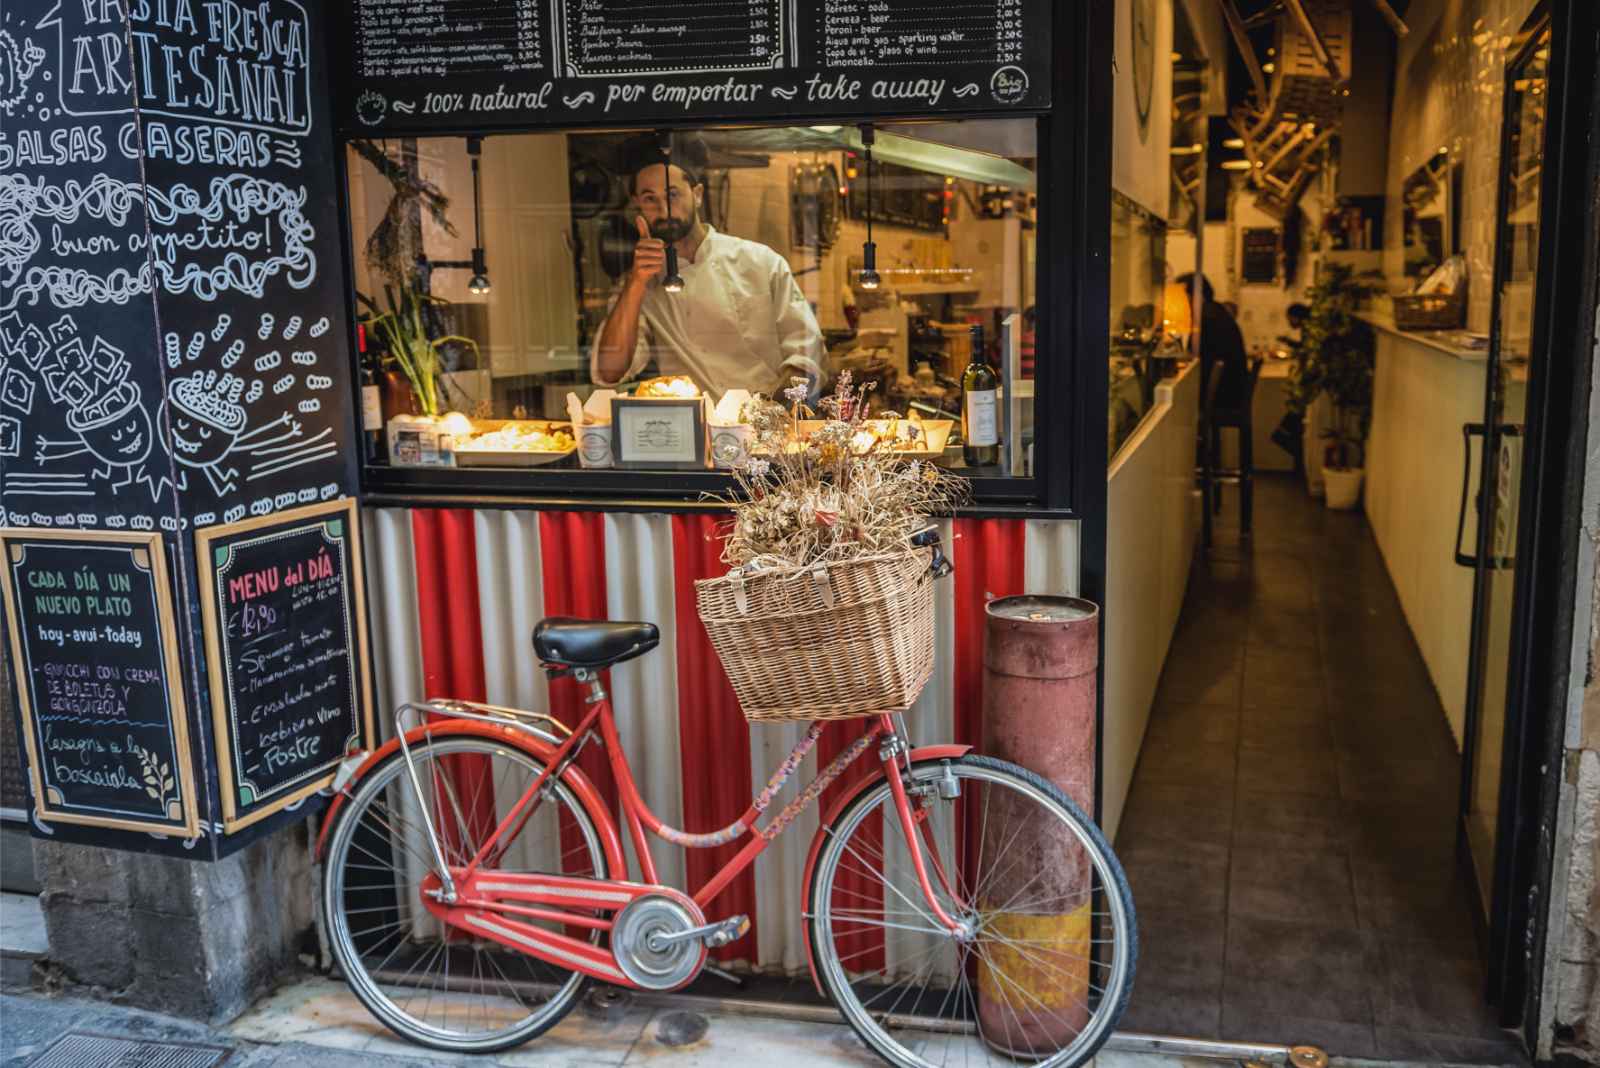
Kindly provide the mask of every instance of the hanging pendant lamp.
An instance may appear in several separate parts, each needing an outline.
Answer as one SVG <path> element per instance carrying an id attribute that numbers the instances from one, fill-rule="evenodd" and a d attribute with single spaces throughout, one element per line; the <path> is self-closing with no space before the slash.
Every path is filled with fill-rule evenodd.
<path id="1" fill-rule="evenodd" d="M 873 158 L 872 146 L 875 142 L 875 130 L 871 124 L 862 124 L 860 128 L 861 140 L 865 150 L 866 178 L 866 226 L 867 234 L 863 249 L 863 267 L 858 279 L 860 287 L 865 290 L 877 290 L 882 282 L 876 267 L 876 245 L 873 239 Z"/>
<path id="2" fill-rule="evenodd" d="M 678 254 L 674 242 L 669 241 L 666 246 L 666 274 L 662 284 L 665 291 L 669 293 L 681 293 L 684 288 L 684 281 L 679 272 Z M 671 136 L 668 131 L 658 131 L 658 144 L 662 155 L 665 181 L 664 199 L 667 223 L 671 222 Z"/>
<path id="3" fill-rule="evenodd" d="M 469 292 L 479 295 L 485 295 L 491 292 L 491 284 L 487 275 L 486 257 L 482 237 L 480 160 L 482 140 L 478 137 L 469 137 L 466 142 L 470 159 L 474 201 L 474 246 L 471 252 L 471 266 L 472 274 L 467 286 Z"/>

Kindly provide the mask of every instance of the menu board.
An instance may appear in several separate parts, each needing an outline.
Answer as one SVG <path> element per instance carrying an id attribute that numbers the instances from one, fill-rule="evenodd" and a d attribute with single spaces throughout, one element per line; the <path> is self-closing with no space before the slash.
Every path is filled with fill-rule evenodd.
<path id="1" fill-rule="evenodd" d="M 351 134 L 535 126 L 599 120 L 653 122 L 807 115 L 858 116 L 1035 109 L 1049 105 L 1051 0 L 954 0 L 934 6 L 915 0 L 635 0 L 354 0 L 347 15 L 352 80 L 343 93 L 342 125 Z"/>
<path id="2" fill-rule="evenodd" d="M 274 516 L 200 530 L 196 535 L 203 619 L 225 827 L 230 834 L 327 786 L 344 757 L 364 747 L 372 735 L 372 705 L 358 519 L 354 500 L 345 500 L 291 510 Z"/>
<path id="3" fill-rule="evenodd" d="M 47 531 L 0 529 L 0 581 L 36 815 L 41 819 L 193 838 L 199 827 L 171 600 L 160 535 L 101 531 Z"/>
<path id="4" fill-rule="evenodd" d="M 433 77 L 477 73 L 510 74 L 546 70 L 545 37 L 537 31 L 538 0 L 438 0 L 421 8 L 412 0 L 370 0 L 356 7 L 353 26 L 361 77 Z"/>

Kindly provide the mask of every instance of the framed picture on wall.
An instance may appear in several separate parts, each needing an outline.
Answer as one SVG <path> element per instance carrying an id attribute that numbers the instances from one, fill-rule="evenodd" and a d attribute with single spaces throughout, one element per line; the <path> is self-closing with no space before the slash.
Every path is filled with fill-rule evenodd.
<path id="1" fill-rule="evenodd" d="M 1276 228 L 1247 228 L 1242 231 L 1241 242 L 1241 280 L 1247 284 L 1273 284 L 1277 282 L 1280 246 L 1280 231 Z"/>

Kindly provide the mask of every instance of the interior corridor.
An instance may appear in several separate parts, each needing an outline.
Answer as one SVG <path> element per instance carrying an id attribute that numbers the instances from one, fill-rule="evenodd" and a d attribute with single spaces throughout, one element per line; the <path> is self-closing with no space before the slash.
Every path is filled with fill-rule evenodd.
<path id="1" fill-rule="evenodd" d="M 1361 512 L 1328 512 L 1296 479 L 1257 476 L 1254 538 L 1239 538 L 1237 498 L 1230 488 L 1211 554 L 1197 557 L 1116 845 L 1128 871 L 1141 924 L 1142 958 L 1125 1029 L 1241 1040 L 1318 1044 L 1340 1056 L 1516 1063 L 1522 1057 L 1483 1003 L 1484 972 L 1471 893 L 1455 857 L 1454 825 L 1459 759 L 1446 719 Z"/>

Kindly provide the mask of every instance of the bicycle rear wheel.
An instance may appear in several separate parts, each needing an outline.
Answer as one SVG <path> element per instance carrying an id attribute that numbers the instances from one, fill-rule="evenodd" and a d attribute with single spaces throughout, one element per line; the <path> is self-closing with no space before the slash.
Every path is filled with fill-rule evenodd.
<path id="1" fill-rule="evenodd" d="M 403 756 L 398 751 L 357 783 L 331 834 L 324 872 L 323 903 L 332 953 L 353 992 L 382 1023 L 411 1042 L 452 1052 L 491 1052 L 517 1046 L 554 1025 L 573 1007 L 588 977 L 509 950 L 457 928 L 448 928 L 423 908 L 422 879 L 439 873 L 421 820 L 431 818 L 449 867 L 465 865 L 544 768 L 535 756 L 487 738 L 458 737 L 413 747 L 412 758 L 429 816 L 419 807 Z M 606 863 L 593 822 L 564 782 L 554 780 L 542 801 L 491 867 L 499 871 L 538 872 L 605 878 Z"/>
<path id="2" fill-rule="evenodd" d="M 919 762 L 905 778 L 934 892 L 946 914 L 963 922 L 965 931 L 954 935 L 936 919 L 919 884 L 887 781 L 871 786 L 829 825 L 815 868 L 805 920 L 819 978 L 846 1019 L 868 1045 L 892 1064 L 906 1068 L 1025 1062 L 1065 1068 L 1085 1063 L 1109 1037 L 1131 994 L 1137 949 L 1137 926 L 1125 876 L 1098 828 L 1054 785 L 1015 764 L 969 755 L 958 760 Z"/>

